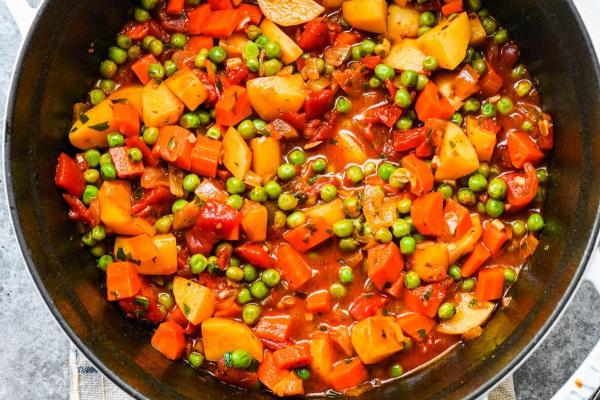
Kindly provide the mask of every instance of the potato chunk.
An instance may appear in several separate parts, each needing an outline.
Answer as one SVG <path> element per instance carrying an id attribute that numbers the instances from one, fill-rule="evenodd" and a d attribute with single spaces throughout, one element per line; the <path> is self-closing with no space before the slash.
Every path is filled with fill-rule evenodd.
<path id="1" fill-rule="evenodd" d="M 385 33 L 387 24 L 387 4 L 385 0 L 352 0 L 342 3 L 342 13 L 345 20 L 354 28 L 375 33 Z"/>
<path id="2" fill-rule="evenodd" d="M 440 164 L 435 173 L 435 179 L 439 181 L 446 180 L 453 180 L 458 179 L 471 173 L 479 168 L 479 163 L 476 151 L 464 132 L 459 126 L 453 123 L 448 123 L 446 129 L 442 142 L 439 158 Z"/>
<path id="3" fill-rule="evenodd" d="M 404 337 L 401 329 L 393 317 L 374 316 L 365 319 L 357 323 L 352 327 L 351 336 L 351 341 L 353 346 L 362 362 L 366 364 L 374 364 L 386 358 L 403 349 L 403 343 Z"/>
<path id="4" fill-rule="evenodd" d="M 298 112 L 302 107 L 307 96 L 307 93 L 304 82 L 301 76 L 297 74 L 288 77 L 280 76 L 265 77 L 253 79 L 247 82 L 247 89 L 250 102 L 254 110 L 259 114 L 261 118 L 269 121 L 278 117 L 280 113 L 285 111 Z"/>
<path id="5" fill-rule="evenodd" d="M 205 356 L 208 361 L 217 361 L 223 354 L 239 349 L 247 350 L 254 358 L 260 362 L 263 360 L 263 346 L 260 340 L 248 326 L 240 322 L 224 318 L 208 318 L 203 322 L 201 327 Z"/>
<path id="6" fill-rule="evenodd" d="M 467 13 L 464 12 L 456 16 L 449 18 L 421 36 L 418 40 L 421 47 L 426 54 L 436 57 L 439 67 L 451 70 L 455 69 L 465 58 L 471 35 L 471 30 Z"/>

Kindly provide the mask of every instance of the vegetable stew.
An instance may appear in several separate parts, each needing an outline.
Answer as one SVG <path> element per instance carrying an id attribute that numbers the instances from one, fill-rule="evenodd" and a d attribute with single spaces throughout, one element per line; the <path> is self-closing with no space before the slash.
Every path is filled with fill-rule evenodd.
<path id="1" fill-rule="evenodd" d="M 542 210 L 547 182 L 546 157 L 553 146 L 553 118 L 542 111 L 538 89 L 520 57 L 519 47 L 479 0 L 257 0 L 140 0 L 99 66 L 99 78 L 83 102 L 74 104 L 69 140 L 76 150 L 59 154 L 55 181 L 81 234 L 82 246 L 91 253 L 105 279 L 106 296 L 127 316 L 151 327 L 150 344 L 168 359 L 186 361 L 190 367 L 207 371 L 226 383 L 251 390 L 267 390 L 278 396 L 338 393 L 354 395 L 399 378 L 479 336 L 496 309 L 511 301 L 507 293 L 536 247 L 544 224 Z"/>

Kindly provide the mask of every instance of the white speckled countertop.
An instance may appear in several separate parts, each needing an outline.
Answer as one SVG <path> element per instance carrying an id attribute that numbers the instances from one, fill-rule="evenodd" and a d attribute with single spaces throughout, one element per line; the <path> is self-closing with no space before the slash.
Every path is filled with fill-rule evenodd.
<path id="1" fill-rule="evenodd" d="M 0 399 L 68 399 L 68 361 L 69 340 L 55 321 L 38 293 L 22 259 L 11 226 L 4 194 L 0 193 L 0 236 L 0 267 L 2 271 L 0 288 Z M 552 332 L 530 358 L 514 373 L 517 399 L 549 399 L 566 381 L 600 338 L 600 296 L 590 284 L 585 281 L 567 310 Z M 4 3 L 0 1 L 0 85 L 0 118 L 4 118 L 4 106 L 12 68 L 20 39 L 20 35 Z M 600 0 L 574 0 L 597 48 L 600 51 Z M 1 183 L 0 192 L 5 187 Z"/>

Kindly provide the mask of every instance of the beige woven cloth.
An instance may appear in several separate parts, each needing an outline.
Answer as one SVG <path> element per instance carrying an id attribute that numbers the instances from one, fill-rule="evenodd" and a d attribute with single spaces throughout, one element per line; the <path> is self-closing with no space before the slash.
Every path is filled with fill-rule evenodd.
<path id="1" fill-rule="evenodd" d="M 72 345 L 69 357 L 70 387 L 69 400 L 132 400 L 132 397 L 127 394 L 103 375 Z M 488 400 L 516 400 L 513 384 L 512 376 L 511 375 L 496 388 L 489 393 Z"/>

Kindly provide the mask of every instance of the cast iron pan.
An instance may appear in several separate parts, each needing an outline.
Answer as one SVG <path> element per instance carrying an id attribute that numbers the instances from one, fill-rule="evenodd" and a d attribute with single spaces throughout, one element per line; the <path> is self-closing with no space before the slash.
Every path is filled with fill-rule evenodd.
<path id="1" fill-rule="evenodd" d="M 92 258 L 82 249 L 59 193 L 53 183 L 55 162 L 60 151 L 70 151 L 67 136 L 73 102 L 83 98 L 97 73 L 97 66 L 114 35 L 126 20 L 131 3 L 123 0 L 48 0 L 42 7 L 27 39 L 17 65 L 7 111 L 5 153 L 6 182 L 12 217 L 19 244 L 36 283 L 50 309 L 72 340 L 99 369 L 129 393 L 138 398 L 171 399 L 265 399 L 268 394 L 243 391 L 230 387 L 181 363 L 172 363 L 150 347 L 150 332 L 127 320 L 117 308 L 107 302 L 101 285 L 103 275 L 94 266 Z M 567 0 L 506 0 L 487 2 L 493 13 L 507 26 L 522 48 L 525 60 L 539 81 L 545 107 L 555 118 L 556 144 L 550 167 L 551 182 L 546 205 L 547 225 L 538 250 L 511 293 L 513 299 L 510 306 L 497 313 L 480 337 L 407 378 L 364 394 L 363 399 L 434 398 L 454 399 L 474 398 L 488 390 L 521 362 L 548 330 L 574 292 L 596 239 L 600 193 L 600 75 L 592 47 L 573 5 Z M 91 43 L 97 51 L 92 55 L 87 54 Z"/>

